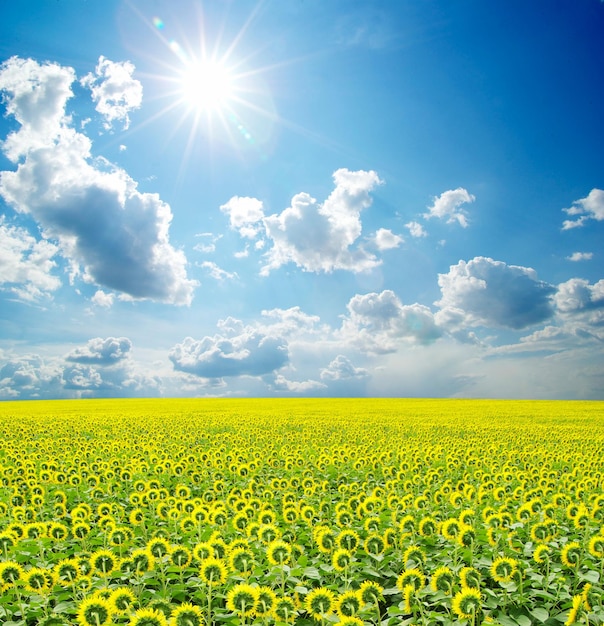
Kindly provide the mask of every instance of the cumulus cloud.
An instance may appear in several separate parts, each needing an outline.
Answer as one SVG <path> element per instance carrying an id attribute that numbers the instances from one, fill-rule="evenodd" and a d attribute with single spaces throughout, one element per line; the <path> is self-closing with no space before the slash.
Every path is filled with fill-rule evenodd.
<path id="1" fill-rule="evenodd" d="M 103 338 L 97 337 L 89 340 L 85 346 L 76 348 L 66 356 L 66 360 L 77 363 L 84 364 L 95 364 L 107 366 L 115 364 L 128 357 L 132 347 L 131 341 L 125 337 L 116 338 L 112 337 Z"/>
<path id="2" fill-rule="evenodd" d="M 424 228 L 419 222 L 415 221 L 411 221 L 407 223 L 406 222 L 405 226 L 409 231 L 411 236 L 415 238 L 426 237 L 427 233 Z"/>
<path id="3" fill-rule="evenodd" d="M 188 336 L 183 342 L 175 345 L 171 350 L 169 356 L 175 369 L 207 379 L 242 376 L 259 376 L 271 373 L 279 369 L 288 362 L 288 351 L 286 342 L 281 338 L 268 336 L 250 327 L 239 328 L 240 334 L 206 336 L 199 341 Z"/>
<path id="4" fill-rule="evenodd" d="M 351 171 L 347 169 L 339 169 L 334 174 L 335 189 L 322 204 L 305 192 L 294 195 L 290 207 L 280 213 L 264 217 L 265 232 L 273 244 L 266 254 L 268 260 L 261 272 L 265 276 L 272 270 L 291 262 L 309 272 L 331 272 L 338 269 L 361 272 L 379 265 L 380 260 L 359 246 L 354 246 L 361 234 L 362 226 L 360 217 L 361 211 L 369 207 L 373 201 L 369 193 L 382 182 L 374 171 Z"/>
<path id="5" fill-rule="evenodd" d="M 273 381 L 272 386 L 276 391 L 284 391 L 296 393 L 307 393 L 318 389 L 322 389 L 326 388 L 326 385 L 318 381 L 313 380 L 297 381 L 287 380 L 282 374 L 278 374 Z"/>
<path id="6" fill-rule="evenodd" d="M 58 247 L 45 239 L 37 240 L 22 228 L 7 225 L 4 218 L 0 215 L 0 286 L 16 295 L 20 300 L 33 301 L 49 295 L 61 285 L 60 279 L 51 273 L 57 265 L 53 258 L 59 251 Z"/>
<path id="7" fill-rule="evenodd" d="M 38 355 L 10 355 L 0 352 L 0 361 L 4 361 L 0 368 L 0 398 L 11 399 L 26 399 L 59 397 L 62 392 L 62 378 L 61 369 L 56 363 L 47 363 Z"/>
<path id="8" fill-rule="evenodd" d="M 604 190 L 593 188 L 587 197 L 574 201 L 571 207 L 562 210 L 570 216 L 579 216 L 574 220 L 564 220 L 562 230 L 566 230 L 578 227 L 582 227 L 588 220 L 593 219 L 599 221 L 604 220 Z"/>
<path id="9" fill-rule="evenodd" d="M 368 371 L 364 368 L 355 367 L 349 359 L 343 355 L 338 355 L 329 363 L 328 367 L 321 369 L 320 375 L 321 379 L 331 381 L 338 381 L 364 378 L 368 376 Z"/>
<path id="10" fill-rule="evenodd" d="M 464 228 L 468 226 L 467 217 L 467 212 L 461 207 L 465 204 L 473 202 L 476 198 L 465 189 L 460 187 L 454 190 L 449 190 L 444 192 L 439 196 L 434 198 L 434 202 L 432 206 L 428 207 L 428 212 L 424 214 L 424 218 L 433 218 L 446 219 L 447 223 L 451 223 L 456 221 Z"/>
<path id="11" fill-rule="evenodd" d="M 104 119 L 104 125 L 106 129 L 111 129 L 115 120 L 123 123 L 123 129 L 128 129 L 130 121 L 129 112 L 140 107 L 143 93 L 142 84 L 132 76 L 135 69 L 134 65 L 128 61 L 122 62 L 113 62 L 103 56 L 100 56 L 94 73 L 87 74 L 81 81 L 82 85 L 90 88 L 93 100 L 96 104 L 96 111 L 101 114 Z"/>
<path id="12" fill-rule="evenodd" d="M 110 293 L 107 293 L 102 290 L 97 290 L 93 296 L 92 295 L 91 301 L 97 306 L 105 308 L 109 308 L 113 305 L 114 299 L 114 295 Z"/>
<path id="13" fill-rule="evenodd" d="M 77 363 L 73 365 L 65 367 L 63 371 L 63 387 L 68 390 L 87 391 L 98 391 L 103 385 L 103 380 L 99 371 L 95 368 L 89 365 L 85 365 Z"/>
<path id="14" fill-rule="evenodd" d="M 439 274 L 438 279 L 442 297 L 436 304 L 443 310 L 436 315 L 439 322 L 444 325 L 445 319 L 449 326 L 491 326 L 515 329 L 520 329 L 546 321 L 553 316 L 554 312 L 552 297 L 556 290 L 554 286 L 539 280 L 534 270 L 526 267 L 511 265 L 485 257 L 476 257 L 468 262 L 462 260 L 456 265 L 451 265 L 448 274 Z"/>
<path id="15" fill-rule="evenodd" d="M 269 322 L 260 325 L 264 332 L 277 336 L 290 338 L 303 335 L 307 336 L 318 332 L 324 334 L 328 332 L 326 326 L 320 326 L 320 316 L 307 314 L 298 306 L 286 309 L 277 308 L 269 310 L 263 310 L 261 314 Z"/>
<path id="16" fill-rule="evenodd" d="M 4 92 L 7 112 L 21 124 L 20 129 L 10 134 L 3 146 L 5 153 L 17 166 L 15 171 L 0 172 L 0 196 L 18 212 L 31 214 L 42 227 L 46 237 L 58 240 L 63 254 L 87 281 L 124 293 L 133 298 L 150 299 L 176 304 L 190 304 L 197 282 L 187 279 L 185 255 L 169 243 L 169 229 L 172 216 L 170 207 L 155 194 L 138 192 L 136 183 L 126 172 L 102 159 L 92 159 L 90 139 L 70 127 L 70 119 L 65 112 L 66 101 L 72 96 L 70 85 L 76 77 L 72 69 L 13 57 L 0 66 L 0 90 Z"/>
<path id="17" fill-rule="evenodd" d="M 228 215 L 231 228 L 238 231 L 241 236 L 247 238 L 254 239 L 262 229 L 262 219 L 264 218 L 263 203 L 259 200 L 254 198 L 233 196 L 227 203 L 220 206 L 220 210 Z"/>
<path id="18" fill-rule="evenodd" d="M 599 321 L 604 322 L 604 279 L 603 279 L 592 285 L 586 280 L 578 278 L 573 278 L 560 284 L 554 298 L 557 310 L 564 314 L 579 314 L 586 313 L 590 314 L 591 323 L 595 323 Z"/>
<path id="19" fill-rule="evenodd" d="M 380 293 L 356 294 L 347 305 L 348 315 L 344 317 L 342 325 L 337 334 L 341 338 L 369 352 L 382 353 L 395 351 L 403 342 L 425 344 L 432 342 L 442 335 L 442 331 L 437 326 L 433 314 L 428 307 L 419 304 L 404 305 L 392 290 L 385 290 Z"/>
<path id="20" fill-rule="evenodd" d="M 402 237 L 385 228 L 381 228 L 376 231 L 373 241 L 378 250 L 382 251 L 396 248 L 404 241 Z"/>
<path id="21" fill-rule="evenodd" d="M 575 252 L 565 258 L 573 262 L 576 262 L 586 260 L 590 260 L 594 257 L 592 252 Z"/>

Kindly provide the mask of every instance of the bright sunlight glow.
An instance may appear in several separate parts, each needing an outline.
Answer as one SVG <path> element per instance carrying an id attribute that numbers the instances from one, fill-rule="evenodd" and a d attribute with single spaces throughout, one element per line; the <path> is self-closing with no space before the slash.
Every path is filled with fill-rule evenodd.
<path id="1" fill-rule="evenodd" d="M 233 77 L 228 69 L 224 64 L 214 61 L 203 61 L 189 66 L 182 75 L 182 98 L 186 105 L 199 112 L 220 112 L 226 107 L 233 96 L 234 86 Z"/>

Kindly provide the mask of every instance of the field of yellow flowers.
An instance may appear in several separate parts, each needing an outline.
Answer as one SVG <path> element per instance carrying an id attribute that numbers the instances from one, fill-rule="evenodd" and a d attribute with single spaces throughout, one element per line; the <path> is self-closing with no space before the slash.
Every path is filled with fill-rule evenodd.
<path id="1" fill-rule="evenodd" d="M 9 402 L 0 403 L 0 625 L 230 626 L 242 625 L 355 626 L 457 625 L 548 626 L 604 624 L 604 403 L 456 400 L 328 400 L 132 400 Z"/>

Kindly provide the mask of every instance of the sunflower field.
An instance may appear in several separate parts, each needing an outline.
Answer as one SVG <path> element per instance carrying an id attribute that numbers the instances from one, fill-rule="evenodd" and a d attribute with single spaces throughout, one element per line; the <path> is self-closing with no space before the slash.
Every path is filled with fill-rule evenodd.
<path id="1" fill-rule="evenodd" d="M 28 625 L 226 626 L 356 626 L 457 625 L 548 626 L 604 624 L 604 406 L 602 402 L 442 400 L 207 399 L 201 400 L 97 400 L 0 403 L 0 625 Z"/>

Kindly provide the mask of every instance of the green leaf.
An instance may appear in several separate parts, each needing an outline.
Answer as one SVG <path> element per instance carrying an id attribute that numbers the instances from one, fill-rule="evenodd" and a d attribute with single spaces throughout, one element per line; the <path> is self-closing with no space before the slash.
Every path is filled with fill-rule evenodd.
<path id="1" fill-rule="evenodd" d="M 515 619 L 518 623 L 521 626 L 531 626 L 531 620 L 526 615 L 522 614 L 519 615 L 515 617 Z"/>
<path id="2" fill-rule="evenodd" d="M 308 578 L 316 580 L 320 580 L 321 576 L 318 569 L 315 567 L 309 566 L 304 569 L 304 576 Z"/>
<path id="3" fill-rule="evenodd" d="M 502 626 L 518 626 L 516 621 L 506 615 L 501 614 L 497 616 L 497 621 L 499 621 L 500 622 Z"/>
<path id="4" fill-rule="evenodd" d="M 535 607 L 537 608 L 529 609 L 530 614 L 534 616 L 538 621 L 542 622 L 545 622 L 549 617 L 549 613 L 546 609 L 539 607 Z"/>

